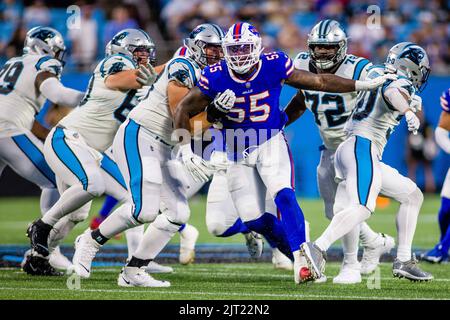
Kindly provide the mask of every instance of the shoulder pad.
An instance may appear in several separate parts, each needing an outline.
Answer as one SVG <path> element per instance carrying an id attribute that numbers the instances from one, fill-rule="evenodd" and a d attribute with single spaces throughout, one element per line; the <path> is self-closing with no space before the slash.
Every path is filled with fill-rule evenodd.
<path id="1" fill-rule="evenodd" d="M 183 86 L 190 88 L 194 87 L 197 83 L 200 76 L 201 71 L 199 67 L 193 60 L 186 57 L 178 57 L 173 59 L 168 62 L 167 67 L 168 77 L 169 81 L 176 81 Z"/>

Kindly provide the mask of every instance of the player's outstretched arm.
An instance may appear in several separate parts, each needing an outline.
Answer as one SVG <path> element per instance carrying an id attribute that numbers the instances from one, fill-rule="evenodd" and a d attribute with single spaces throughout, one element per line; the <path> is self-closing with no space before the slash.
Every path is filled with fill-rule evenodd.
<path id="1" fill-rule="evenodd" d="M 35 82 L 35 86 L 38 91 L 46 98 L 55 104 L 61 105 L 73 108 L 76 107 L 84 96 L 84 93 L 70 88 L 65 87 L 58 79 L 55 74 L 45 71 L 39 73 L 36 78 Z"/>
<path id="2" fill-rule="evenodd" d="M 190 118 L 200 113 L 205 110 L 205 109 L 212 100 L 209 97 L 202 93 L 198 87 L 193 87 L 190 91 L 180 102 L 177 107 L 174 114 L 174 125 L 176 129 L 185 129 L 191 131 Z"/>
<path id="3" fill-rule="evenodd" d="M 286 124 L 286 126 L 290 125 L 292 123 L 302 116 L 306 110 L 305 98 L 304 95 L 300 89 L 292 98 L 288 104 L 284 111 L 287 115 L 288 116 L 288 120 Z"/>
<path id="4" fill-rule="evenodd" d="M 290 85 L 296 88 L 301 89 L 329 92 L 341 93 L 357 91 L 363 91 L 372 90 L 378 88 L 387 80 L 395 80 L 397 77 L 393 74 L 386 74 L 382 76 L 364 81 L 357 80 L 357 81 L 340 77 L 332 74 L 315 74 L 307 71 L 295 69 L 290 76 L 286 80 L 286 84 Z"/>
<path id="5" fill-rule="evenodd" d="M 158 74 L 156 70 L 150 65 L 146 66 L 140 65 L 137 69 L 121 71 L 110 75 L 105 79 L 105 83 L 106 87 L 112 90 L 116 90 L 125 91 L 133 89 L 139 89 L 144 86 L 148 86 L 153 84 L 156 79 Z"/>
<path id="6" fill-rule="evenodd" d="M 450 130 L 450 113 L 444 112 L 442 112 L 441 115 L 438 125 L 435 130 L 435 134 L 436 142 L 439 146 L 441 148 L 447 153 L 450 154 L 450 140 L 449 136 Z"/>

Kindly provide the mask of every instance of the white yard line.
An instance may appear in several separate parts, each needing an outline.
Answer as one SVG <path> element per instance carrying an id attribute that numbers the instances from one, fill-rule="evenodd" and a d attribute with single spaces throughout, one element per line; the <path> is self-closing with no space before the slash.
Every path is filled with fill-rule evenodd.
<path id="1" fill-rule="evenodd" d="M 145 294 L 149 293 L 180 294 L 184 295 L 191 294 L 202 296 L 216 296 L 219 294 L 225 296 L 235 296 L 239 297 L 244 296 L 253 297 L 263 297 L 274 298 L 278 297 L 295 298 L 332 298 L 340 299 L 344 298 L 351 299 L 386 300 L 405 300 L 405 298 L 399 297 L 388 297 L 358 296 L 336 295 L 324 295 L 292 294 L 281 294 L 259 293 L 248 293 L 226 292 L 203 292 L 181 291 L 171 291 L 170 289 L 164 290 L 154 290 L 149 288 L 148 291 L 138 290 L 126 290 L 118 289 L 120 290 L 108 289 L 87 289 L 73 290 L 58 288 L 37 288 L 5 287 L 0 287 L 0 290 L 10 290 L 15 291 L 19 290 L 28 291 L 56 291 L 60 292 L 63 291 L 86 292 L 131 293 L 141 293 Z M 445 298 L 411 298 L 411 300 L 450 300 Z"/>

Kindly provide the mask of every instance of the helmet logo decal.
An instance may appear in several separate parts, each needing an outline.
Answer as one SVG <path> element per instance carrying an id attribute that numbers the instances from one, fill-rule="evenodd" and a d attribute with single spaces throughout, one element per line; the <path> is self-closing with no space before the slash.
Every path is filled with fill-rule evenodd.
<path id="1" fill-rule="evenodd" d="M 416 64 L 416 65 L 420 65 L 420 63 L 424 57 L 424 55 L 422 51 L 420 49 L 410 47 L 412 48 L 409 48 L 400 55 L 399 58 L 406 58 L 410 60 Z"/>
<path id="2" fill-rule="evenodd" d="M 32 38 L 37 38 L 45 42 L 47 42 L 47 40 L 52 38 L 55 36 L 54 32 L 50 31 L 51 30 L 40 29 L 31 35 Z"/>
<path id="3" fill-rule="evenodd" d="M 119 45 L 120 41 L 126 37 L 129 33 L 127 32 L 123 32 L 116 36 L 112 39 L 111 43 L 115 45 Z"/>
<path id="4" fill-rule="evenodd" d="M 256 28 L 252 25 L 250 25 L 248 29 L 250 32 L 257 36 L 261 36 L 260 35 Z"/>
<path id="5" fill-rule="evenodd" d="M 204 30 L 205 30 L 205 27 L 203 26 L 201 26 L 197 28 L 190 33 L 189 37 L 192 39 L 194 39 L 196 36 L 198 34 Z"/>

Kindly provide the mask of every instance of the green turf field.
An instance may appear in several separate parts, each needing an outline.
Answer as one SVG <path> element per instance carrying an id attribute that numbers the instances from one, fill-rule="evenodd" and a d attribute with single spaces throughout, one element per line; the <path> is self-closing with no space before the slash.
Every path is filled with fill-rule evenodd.
<path id="1" fill-rule="evenodd" d="M 346 286 L 333 285 L 330 279 L 338 273 L 339 263 L 328 263 L 326 273 L 329 278 L 327 284 L 311 284 L 299 286 L 294 285 L 292 272 L 276 270 L 269 263 L 242 263 L 224 264 L 196 264 L 188 266 L 173 265 L 175 273 L 167 275 L 155 275 L 156 278 L 171 281 L 172 287 L 158 289 L 122 288 L 115 285 L 120 268 L 95 268 L 91 279 L 81 281 L 79 290 L 70 290 L 67 286 L 68 277 L 45 278 L 28 276 L 18 269 L 0 269 L 0 299 L 137 299 L 199 299 L 203 300 L 220 299 L 450 299 L 450 264 L 432 265 L 422 263 L 424 269 L 433 273 L 435 280 L 427 283 L 412 283 L 407 280 L 392 278 L 390 262 L 382 264 L 379 273 L 369 278 L 364 277 L 362 284 Z M 29 242 L 25 235 L 26 224 L 38 216 L 39 208 L 38 199 L 30 198 L 3 199 L 0 202 L 0 245 L 9 244 L 25 244 Z M 439 197 L 427 195 L 421 212 L 413 247 L 426 249 L 434 245 L 438 238 L 439 233 L 436 217 L 440 202 Z M 200 231 L 199 243 L 242 243 L 242 236 L 235 236 L 227 239 L 211 237 L 207 232 L 204 218 L 205 200 L 200 197 L 192 200 L 192 222 Z M 326 227 L 327 221 L 324 217 L 321 200 L 299 200 L 307 218 L 311 224 L 311 235 L 313 239 Z M 398 207 L 397 203 L 392 203 L 383 209 L 379 209 L 368 223 L 375 229 L 395 236 L 395 213 Z M 88 221 L 78 226 L 65 242 L 70 244 L 76 235 L 87 227 Z M 94 201 L 92 213 L 99 209 L 102 200 Z M 123 243 L 123 238 L 119 240 L 112 240 L 111 243 Z M 172 242 L 178 243 L 178 235 Z"/>

